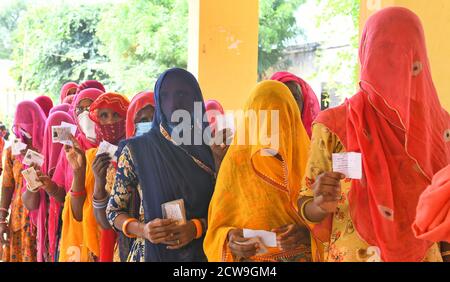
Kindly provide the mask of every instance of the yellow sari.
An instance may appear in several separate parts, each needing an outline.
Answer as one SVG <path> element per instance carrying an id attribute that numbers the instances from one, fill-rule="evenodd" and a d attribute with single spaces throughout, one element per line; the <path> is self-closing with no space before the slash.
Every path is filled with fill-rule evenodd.
<path id="1" fill-rule="evenodd" d="M 228 234 L 231 229 L 244 228 L 270 231 L 281 226 L 291 224 L 303 225 L 301 218 L 298 214 L 296 202 L 299 196 L 301 182 L 306 165 L 310 141 L 301 120 L 301 114 L 289 89 L 283 83 L 272 81 L 266 81 L 259 84 L 253 91 L 245 107 L 245 112 L 253 110 L 260 116 L 261 111 L 268 111 L 268 117 L 271 111 L 278 111 L 279 125 L 278 135 L 279 139 L 279 145 L 274 144 L 264 145 L 259 139 L 258 130 L 251 127 L 250 115 L 246 115 L 242 120 L 245 130 L 236 130 L 234 140 L 221 165 L 214 194 L 210 203 L 208 219 L 208 229 L 204 242 L 204 249 L 209 261 L 236 261 L 228 247 Z M 249 258 L 253 261 L 311 261 L 311 246 L 300 246 L 294 250 L 284 251 L 278 248 L 268 248 L 268 253 Z M 261 124 L 259 132 L 272 132 L 272 122 L 266 119 L 263 124 L 260 118 L 256 124 Z M 253 137 L 259 140 L 249 145 L 235 145 L 237 141 L 242 139 L 244 133 L 247 142 Z M 265 156 L 261 153 L 271 149 L 277 150 L 282 161 L 272 156 Z"/>
<path id="2" fill-rule="evenodd" d="M 85 179 L 86 199 L 83 208 L 83 219 L 81 222 L 77 221 L 73 215 L 71 205 L 71 197 L 70 193 L 67 193 L 61 219 L 63 220 L 59 262 L 92 262 L 100 255 L 99 247 L 100 229 L 97 224 L 93 211 L 92 202 L 92 197 L 95 181 L 92 169 L 92 164 L 95 158 L 97 148 L 86 151 L 86 174 Z"/>

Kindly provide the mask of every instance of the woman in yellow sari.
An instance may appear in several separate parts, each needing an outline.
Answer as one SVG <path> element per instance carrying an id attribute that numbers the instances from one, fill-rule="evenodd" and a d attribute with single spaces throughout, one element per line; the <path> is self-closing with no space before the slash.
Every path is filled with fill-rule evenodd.
<path id="1" fill-rule="evenodd" d="M 301 120 L 301 114 L 289 89 L 284 84 L 274 81 L 266 81 L 259 84 L 253 91 L 245 107 L 245 115 L 243 119 L 245 127 L 245 136 L 241 136 L 244 130 L 237 130 L 233 143 L 224 159 L 219 173 L 215 190 L 209 209 L 208 228 L 204 243 L 204 249 L 209 261 L 311 261 L 310 236 L 297 212 L 295 203 L 300 191 L 300 184 L 306 165 L 309 143 L 309 139 Z M 256 255 L 263 246 L 258 243 L 249 244 L 251 240 L 243 237 L 243 228 L 249 229 L 271 231 L 277 233 L 277 247 L 267 248 L 268 253 Z M 258 123 L 260 132 L 274 132 L 278 140 L 267 145 L 258 139 L 251 112 L 262 118 Z M 277 117 L 272 114 L 270 122 L 264 119 L 264 111 L 270 115 L 273 110 L 278 112 L 278 121 L 272 119 Z M 241 142 L 250 145 L 241 145 L 240 139 L 247 138 L 257 142 Z"/>
<path id="2" fill-rule="evenodd" d="M 74 172 L 74 179 L 68 201 L 70 205 L 70 213 L 64 213 L 63 217 L 64 223 L 68 228 L 63 228 L 62 245 L 61 250 L 67 250 L 71 248 L 71 244 L 76 243 L 73 251 L 78 250 L 79 254 L 71 254 L 75 261 L 87 262 L 102 261 L 113 261 L 116 234 L 107 221 L 105 210 L 116 172 L 115 164 L 108 153 L 97 154 L 99 148 L 93 148 L 83 152 L 80 143 L 72 137 L 73 147 L 65 146 L 67 159 Z M 125 119 L 129 102 L 127 98 L 120 94 L 108 92 L 101 95 L 90 106 L 90 119 L 95 122 L 95 128 L 97 140 L 104 141 L 117 146 L 120 141 L 125 138 Z M 73 235 L 74 231 L 80 231 L 78 226 L 81 222 L 82 234 Z M 67 255 L 62 253 L 60 261 L 67 261 Z M 77 228 L 69 228 L 72 226 Z"/>

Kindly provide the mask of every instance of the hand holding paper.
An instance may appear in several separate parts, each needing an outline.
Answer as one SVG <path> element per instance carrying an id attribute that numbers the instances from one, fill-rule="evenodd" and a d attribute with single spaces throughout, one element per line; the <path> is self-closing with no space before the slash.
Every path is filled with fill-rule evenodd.
<path id="1" fill-rule="evenodd" d="M 74 136 L 76 133 L 77 128 L 76 125 L 71 124 L 64 122 L 62 122 L 60 126 L 52 126 L 52 142 L 55 143 L 59 143 L 72 146 L 73 142 L 71 140 L 70 135 Z"/>
<path id="2" fill-rule="evenodd" d="M 15 139 L 13 142 L 12 147 L 11 145 L 12 151 L 12 155 L 15 156 L 20 155 L 22 150 L 25 150 L 27 147 L 27 145 L 20 141 L 21 140 Z"/>
<path id="3" fill-rule="evenodd" d="M 30 149 L 29 148 L 24 158 L 22 163 L 25 165 L 30 166 L 33 164 L 37 164 L 41 168 L 44 162 L 44 156 Z"/>
<path id="4" fill-rule="evenodd" d="M 354 179 L 362 179 L 362 158 L 361 153 L 357 153 L 351 152 L 352 153 L 347 153 L 333 154 L 332 157 L 333 168 L 333 172 L 339 172 L 346 175 L 347 178 Z"/>
<path id="5" fill-rule="evenodd" d="M 113 145 L 106 141 L 102 141 L 99 145 L 98 150 L 96 155 L 99 155 L 104 153 L 108 153 L 111 159 L 111 160 L 116 161 L 116 159 L 115 155 L 117 150 L 118 150 L 118 146 Z"/>
<path id="6" fill-rule="evenodd" d="M 31 167 L 27 169 L 22 171 L 22 174 L 25 179 L 27 183 L 27 189 L 32 192 L 36 192 L 38 191 L 40 187 L 44 185 L 39 179 L 35 170 L 34 167 Z"/>
<path id="7" fill-rule="evenodd" d="M 263 244 L 268 247 L 277 247 L 276 233 L 263 230 L 259 230 L 243 229 L 243 234 L 244 238 L 253 238 L 257 237 L 260 238 Z"/>
<path id="8" fill-rule="evenodd" d="M 162 214 L 164 219 L 172 219 L 178 221 L 179 224 L 185 224 L 186 222 L 186 217 L 185 213 L 184 200 L 182 199 L 181 199 L 173 201 L 162 204 Z"/>

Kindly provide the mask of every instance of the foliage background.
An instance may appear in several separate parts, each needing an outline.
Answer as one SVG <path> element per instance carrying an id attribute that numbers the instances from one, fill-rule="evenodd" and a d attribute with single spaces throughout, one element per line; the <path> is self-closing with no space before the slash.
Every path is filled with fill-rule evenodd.
<path id="1" fill-rule="evenodd" d="M 188 0 L 140 0 L 120 1 L 106 0 L 86 1 L 79 4 L 74 1 L 46 1 L 14 0 L 0 10 L 0 30 L 4 35 L 0 40 L 0 59 L 12 59 L 15 63 L 12 73 L 21 91 L 37 91 L 57 99 L 61 85 L 68 81 L 83 81 L 89 79 L 99 79 L 111 90 L 118 91 L 130 96 L 145 89 L 151 89 L 159 73 L 170 67 L 187 67 L 188 15 Z M 258 72 L 261 79 L 269 67 L 279 60 L 290 40 L 302 34 L 301 28 L 296 24 L 295 11 L 306 0 L 260 0 L 260 19 Z"/>

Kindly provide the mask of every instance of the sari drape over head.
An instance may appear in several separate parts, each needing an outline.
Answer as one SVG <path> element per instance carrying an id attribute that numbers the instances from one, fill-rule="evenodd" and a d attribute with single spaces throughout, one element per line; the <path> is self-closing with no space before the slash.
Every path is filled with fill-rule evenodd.
<path id="1" fill-rule="evenodd" d="M 71 104 L 62 103 L 64 104 L 57 105 L 52 108 L 49 113 L 49 115 L 53 114 L 53 113 L 61 111 L 59 112 L 62 112 L 69 113 L 70 105 Z"/>
<path id="2" fill-rule="evenodd" d="M 79 84 L 77 89 L 76 94 L 77 95 L 82 91 L 86 89 L 97 89 L 103 92 L 106 92 L 104 85 L 100 82 L 96 80 L 88 80 L 84 82 L 80 84 Z"/>
<path id="3" fill-rule="evenodd" d="M 237 130 L 233 141 L 222 163 L 214 193 L 209 209 L 208 220 L 208 229 L 204 244 L 204 248 L 209 261 L 233 261 L 234 259 L 227 245 L 228 241 L 227 237 L 230 230 L 240 228 L 271 231 L 284 225 L 293 224 L 303 225 L 296 208 L 300 190 L 300 184 L 306 165 L 310 141 L 302 122 L 299 109 L 288 87 L 278 81 L 266 81 L 258 84 L 251 94 L 245 106 L 244 110 L 247 114 L 239 127 L 246 130 Z M 309 246 L 299 246 L 299 248 L 291 251 L 282 251 L 277 248 L 271 248 L 268 254 L 252 257 L 251 260 L 262 261 L 272 261 L 277 259 L 293 257 L 310 250 Z M 273 139 L 270 143 L 258 137 L 261 132 L 270 132 L 279 140 Z M 254 120 L 251 112 L 255 112 L 259 120 Z M 273 155 L 272 150 L 277 152 L 281 160 Z M 271 115 L 272 111 L 278 111 L 278 117 Z M 241 144 L 240 140 L 245 140 L 245 144 Z"/>
<path id="4" fill-rule="evenodd" d="M 348 197 L 353 224 L 360 237 L 370 245 L 379 247 L 383 261 L 422 261 L 432 243 L 415 237 L 411 227 L 416 215 L 416 209 L 419 197 L 430 183 L 433 175 L 450 163 L 450 143 L 445 134 L 450 130 L 450 115 L 441 107 L 432 78 L 425 43 L 424 32 L 419 18 L 406 8 L 393 7 L 380 10 L 368 20 L 364 29 L 360 46 L 361 75 L 360 92 L 346 101 L 343 105 L 319 115 L 316 122 L 323 124 L 339 137 L 347 152 L 362 152 L 363 176 L 362 180 L 353 180 Z"/>
<path id="5" fill-rule="evenodd" d="M 51 98 L 47 96 L 38 96 L 34 101 L 39 104 L 39 105 L 43 111 L 46 116 L 47 117 L 48 117 L 50 112 L 53 107 L 53 102 Z"/>
<path id="6" fill-rule="evenodd" d="M 127 139 L 133 137 L 135 134 L 135 124 L 134 122 L 136 114 L 141 110 L 146 107 L 150 105 L 155 108 L 155 101 L 154 94 L 155 93 L 146 91 L 138 94 L 134 97 L 133 98 L 128 109 L 126 120 L 126 137 Z"/>
<path id="7" fill-rule="evenodd" d="M 311 127 L 313 122 L 321 110 L 319 102 L 317 97 L 315 93 L 311 87 L 306 81 L 299 77 L 291 73 L 287 72 L 276 72 L 271 78 L 271 80 L 276 80 L 284 83 L 291 82 L 296 82 L 300 86 L 303 98 L 303 111 L 301 111 L 302 121 L 305 128 L 310 138 L 311 137 L 312 131 Z"/>
<path id="8" fill-rule="evenodd" d="M 76 89 L 78 88 L 78 84 L 74 82 L 68 82 L 62 86 L 60 93 L 60 100 L 61 104 L 62 104 L 68 95 L 68 92 L 72 89 Z"/>
<path id="9" fill-rule="evenodd" d="M 95 179 L 93 176 L 92 164 L 95 158 L 97 152 L 96 148 L 88 151 L 86 155 L 88 163 L 86 170 L 86 182 L 85 180 L 86 198 L 83 208 L 83 219 L 82 223 L 83 227 L 83 245 L 87 247 L 89 251 L 95 254 L 101 262 L 113 261 L 114 246 L 116 241 L 116 232 L 111 228 L 106 230 L 100 227 L 94 215 L 93 198 Z M 97 115 L 97 110 L 106 108 L 110 109 L 119 114 L 124 119 L 116 123 L 121 123 L 125 128 L 125 118 L 129 103 L 128 99 L 123 95 L 116 93 L 104 93 L 96 99 L 90 108 L 90 118 L 98 125 L 100 122 Z M 118 131 L 112 131 L 107 134 L 114 135 L 112 138 L 122 140 L 125 136 L 125 131 L 123 131 L 123 135 Z M 106 133 L 102 134 L 106 136 Z"/>
<path id="10" fill-rule="evenodd" d="M 50 197 L 48 209 L 48 227 L 47 224 L 47 207 L 46 192 L 40 188 L 40 201 L 37 219 L 37 255 L 38 261 L 43 261 L 44 254 L 47 252 L 45 241 L 47 237 L 46 230 L 48 230 L 49 255 L 53 258 L 56 246 L 56 228 L 58 224 L 55 219 L 59 220 L 60 204 L 52 197 Z M 61 143 L 52 143 L 52 126 L 59 126 L 62 122 L 71 123 L 73 124 L 73 120 L 70 115 L 64 112 L 57 112 L 50 115 L 46 122 L 44 136 L 44 142 L 42 154 L 44 157 L 44 163 L 42 167 L 42 172 L 51 177 L 58 163 L 59 156 L 62 150 L 63 146 Z"/>
<path id="11" fill-rule="evenodd" d="M 59 261 L 63 262 L 72 261 L 88 261 L 89 257 L 88 249 L 83 244 L 83 228 L 82 223 L 75 220 L 71 208 L 71 197 L 70 193 L 67 193 L 65 199 L 64 206 L 61 217 L 63 222 L 62 227 L 60 245 L 60 252 Z M 94 101 L 103 93 L 102 91 L 94 88 L 89 88 L 79 93 L 71 106 L 70 112 L 78 127 L 78 133 L 76 137 L 77 140 L 84 151 L 98 147 L 98 142 L 92 143 L 85 135 L 82 131 L 79 125 L 76 113 L 76 108 L 82 100 L 87 99 Z M 73 178 L 73 171 L 68 162 L 64 151 L 62 151 L 59 160 L 55 173 L 52 179 L 59 187 L 64 187 L 67 192 L 71 189 Z M 87 174 L 85 179 L 92 179 L 93 175 Z M 58 222 L 59 218 L 54 220 Z"/>
<path id="12" fill-rule="evenodd" d="M 210 124 L 210 128 L 212 129 L 213 133 L 215 132 L 217 125 L 217 119 L 218 115 L 224 115 L 225 113 L 223 108 L 221 104 L 216 100 L 207 100 L 205 104 L 206 112 L 209 124 Z"/>
<path id="13" fill-rule="evenodd" d="M 202 94 L 197 81 L 193 75 L 183 69 L 170 69 L 160 76 L 155 87 L 155 101 L 156 109 L 153 122 L 154 126 L 149 132 L 143 135 L 129 140 L 128 146 L 131 152 L 141 188 L 143 193 L 143 205 L 146 222 L 162 217 L 161 204 L 180 199 L 184 199 L 187 220 L 195 218 L 206 218 L 209 202 L 211 198 L 215 181 L 214 164 L 211 148 L 201 138 L 204 130 L 209 127 L 207 121 L 202 120 L 205 109 Z M 202 247 L 203 237 L 193 241 L 186 246 L 178 250 L 168 250 L 164 244 L 154 244 L 149 241 L 145 241 L 145 261 L 178 261 L 182 262 L 197 261 L 207 261 Z M 172 113 L 177 110 L 185 110 L 192 114 L 194 107 L 194 102 L 201 103 L 200 112 L 192 122 L 191 132 L 194 139 L 200 137 L 202 141 L 199 145 L 177 145 L 172 142 L 170 137 L 171 131 L 168 123 L 171 119 Z M 169 104 L 170 106 L 164 114 L 162 104 Z"/>

